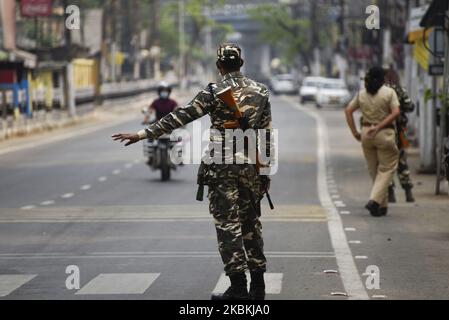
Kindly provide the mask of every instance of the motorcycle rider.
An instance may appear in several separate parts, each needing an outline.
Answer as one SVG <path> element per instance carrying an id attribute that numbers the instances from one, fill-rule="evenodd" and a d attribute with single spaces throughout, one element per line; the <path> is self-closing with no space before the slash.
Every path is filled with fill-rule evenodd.
<path id="1" fill-rule="evenodd" d="M 154 122 L 158 121 L 178 108 L 178 104 L 175 100 L 170 98 L 172 91 L 171 86 L 165 82 L 161 82 L 158 87 L 157 92 L 158 92 L 158 96 L 147 108 L 143 110 L 145 116 L 142 125 L 148 125 Z M 154 149 L 153 147 L 148 147 L 148 165 L 151 165 L 153 163 Z M 156 119 L 153 121 L 150 120 L 153 113 L 157 114 L 156 115 Z M 154 141 L 149 137 L 148 142 Z M 182 165 L 182 163 L 179 164 Z"/>
<path id="2" fill-rule="evenodd" d="M 178 103 L 174 100 L 170 98 L 172 91 L 171 86 L 164 82 L 161 82 L 158 87 L 158 98 L 154 100 L 151 104 L 145 111 L 144 125 L 149 123 L 152 113 L 156 112 L 156 121 L 160 120 L 165 116 L 169 114 L 173 111 L 178 107 Z"/>

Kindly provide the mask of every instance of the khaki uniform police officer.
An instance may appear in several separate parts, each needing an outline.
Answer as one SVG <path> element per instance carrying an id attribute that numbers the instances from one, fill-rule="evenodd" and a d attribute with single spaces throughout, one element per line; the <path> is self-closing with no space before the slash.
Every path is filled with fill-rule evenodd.
<path id="1" fill-rule="evenodd" d="M 357 140 L 362 142 L 362 146 L 368 167 L 369 173 L 374 182 L 370 196 L 370 200 L 365 208 L 370 211 L 371 215 L 376 217 L 385 216 L 388 211 L 388 188 L 397 169 L 398 164 L 399 152 L 396 141 L 396 136 L 394 123 L 400 114 L 400 104 L 397 95 L 393 89 L 384 85 L 384 70 L 378 67 L 374 67 L 370 69 L 365 78 L 365 88 L 358 93 L 350 103 L 346 109 L 346 116 L 347 122 L 354 136 Z M 353 114 L 358 108 L 362 113 L 363 120 L 362 127 L 362 132 L 359 133 L 355 125 Z"/>

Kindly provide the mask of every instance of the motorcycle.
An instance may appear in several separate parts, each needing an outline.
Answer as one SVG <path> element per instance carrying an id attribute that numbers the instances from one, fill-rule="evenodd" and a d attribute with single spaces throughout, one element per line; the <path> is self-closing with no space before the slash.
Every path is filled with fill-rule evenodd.
<path id="1" fill-rule="evenodd" d="M 171 141 L 169 136 L 163 136 L 156 140 L 147 139 L 144 145 L 144 156 L 148 159 L 147 164 L 153 171 L 157 170 L 161 170 L 161 181 L 169 181 L 171 177 L 171 170 L 177 170 L 177 165 L 172 162 L 170 155 L 177 142 L 175 141 Z"/>

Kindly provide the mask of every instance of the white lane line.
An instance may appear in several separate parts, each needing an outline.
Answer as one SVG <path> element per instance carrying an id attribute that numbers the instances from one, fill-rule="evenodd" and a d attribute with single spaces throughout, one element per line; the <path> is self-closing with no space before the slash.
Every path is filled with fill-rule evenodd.
<path id="1" fill-rule="evenodd" d="M 356 230 L 356 228 L 348 227 L 343 229 L 347 232 L 355 232 Z"/>
<path id="2" fill-rule="evenodd" d="M 53 200 L 47 200 L 49 201 L 44 201 L 39 204 L 42 206 L 49 206 L 55 204 L 55 201 Z"/>
<path id="3" fill-rule="evenodd" d="M 107 181 L 107 177 L 103 176 L 99 178 L 98 179 L 99 182 L 103 182 Z"/>
<path id="4" fill-rule="evenodd" d="M 349 244 L 361 244 L 361 241 L 355 240 L 351 240 L 353 241 L 349 241 Z"/>
<path id="5" fill-rule="evenodd" d="M 355 256 L 355 259 L 360 260 L 366 260 L 369 258 L 366 256 Z"/>
<path id="6" fill-rule="evenodd" d="M 7 296 L 37 276 L 38 275 L 0 275 L 0 297 L 5 297 Z"/>
<path id="7" fill-rule="evenodd" d="M 369 300 L 368 294 L 358 271 L 350 248 L 347 240 L 342 221 L 337 209 L 331 199 L 326 179 L 327 175 L 327 169 L 328 155 L 330 150 L 327 126 L 320 114 L 315 111 L 309 110 L 293 102 L 292 103 L 293 107 L 315 119 L 317 126 L 318 148 L 317 146 L 318 164 L 318 173 L 317 177 L 319 197 L 322 207 L 326 209 L 328 217 L 328 227 L 331 239 L 332 245 L 336 254 L 337 263 L 345 290 L 348 294 L 350 299 L 358 299 Z"/>
<path id="8" fill-rule="evenodd" d="M 80 190 L 85 191 L 89 190 L 90 188 L 91 190 L 91 185 L 83 185 L 80 189 Z"/>
<path id="9" fill-rule="evenodd" d="M 114 176 L 115 175 L 119 175 L 121 172 L 121 170 L 117 170 L 119 169 L 115 170 L 112 172 Z"/>
<path id="10" fill-rule="evenodd" d="M 373 294 L 372 299 L 387 299 L 387 296 L 385 295 L 374 295 Z"/>
<path id="11" fill-rule="evenodd" d="M 283 273 L 264 273 L 265 285 L 265 290 L 266 294 L 278 295 L 282 292 Z M 228 277 L 223 273 L 220 277 L 213 291 L 214 294 L 222 293 L 226 291 L 230 285 L 230 281 Z M 247 271 L 247 276 L 248 280 L 250 279 L 250 275 Z M 249 290 L 250 280 L 248 282 L 248 288 Z"/>
<path id="12" fill-rule="evenodd" d="M 125 273 L 121 274 L 101 274 L 94 278 L 76 293 L 76 295 L 110 295 L 114 294 L 118 295 L 137 294 L 143 294 L 159 276 L 161 273 L 142 273 L 130 274 Z"/>
<path id="13" fill-rule="evenodd" d="M 67 193 L 62 195 L 61 194 L 61 198 L 65 199 L 69 199 L 73 197 L 74 197 L 75 194 L 73 193 Z"/>
<path id="14" fill-rule="evenodd" d="M 334 205 L 338 208 L 345 208 L 346 206 L 346 204 L 342 201 L 334 201 Z"/>
<path id="15" fill-rule="evenodd" d="M 343 215 L 349 215 L 352 213 L 349 211 L 341 211 L 340 214 Z"/>
<path id="16" fill-rule="evenodd" d="M 36 206 L 32 205 L 27 205 L 29 206 L 24 206 L 19 209 L 26 211 L 29 210 L 32 210 L 36 208 Z"/>

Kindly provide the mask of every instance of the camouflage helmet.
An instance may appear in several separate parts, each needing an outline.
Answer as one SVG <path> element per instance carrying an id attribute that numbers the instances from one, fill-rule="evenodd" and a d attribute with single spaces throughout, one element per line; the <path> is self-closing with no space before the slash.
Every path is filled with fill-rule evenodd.
<path id="1" fill-rule="evenodd" d="M 219 61 L 225 61 L 232 60 L 236 59 L 241 60 L 241 49 L 237 44 L 231 43 L 224 43 L 219 46 L 219 47 L 217 51 L 217 56 Z"/>

